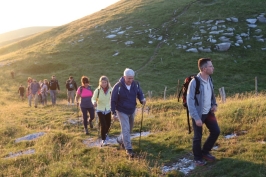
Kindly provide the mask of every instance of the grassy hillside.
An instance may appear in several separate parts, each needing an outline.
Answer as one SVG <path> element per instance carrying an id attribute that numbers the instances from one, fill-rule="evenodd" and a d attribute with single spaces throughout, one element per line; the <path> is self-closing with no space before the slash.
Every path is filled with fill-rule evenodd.
<path id="1" fill-rule="evenodd" d="M 83 142 L 89 138 L 97 139 L 98 133 L 95 127 L 89 137 L 84 134 L 82 126 L 69 124 L 68 119 L 75 120 L 79 117 L 76 108 L 66 106 L 66 96 L 63 82 L 71 75 L 77 80 L 83 75 L 89 76 L 93 86 L 97 86 L 98 78 L 102 75 L 107 75 L 114 84 L 127 66 L 137 71 L 136 77 L 140 82 L 145 93 L 151 89 L 155 96 L 161 96 L 165 86 L 169 87 L 167 94 L 174 94 L 178 80 L 182 80 L 188 75 L 198 72 L 197 61 L 199 57 L 212 57 L 215 69 L 213 77 L 217 93 L 219 87 L 224 86 L 227 94 L 232 96 L 227 99 L 226 104 L 219 104 L 217 116 L 221 129 L 221 135 L 217 141 L 218 149 L 211 152 L 218 158 L 217 162 L 192 171 L 189 176 L 211 177 L 216 176 L 256 176 L 261 177 L 266 176 L 265 119 L 265 93 L 254 98 L 254 77 L 258 77 L 258 91 L 263 91 L 266 86 L 265 69 L 265 52 L 260 49 L 266 47 L 264 42 L 254 42 L 255 29 L 250 29 L 250 40 L 245 40 L 241 47 L 232 46 L 227 52 L 219 52 L 213 49 L 213 53 L 190 53 L 178 48 L 179 44 L 189 44 L 193 36 L 197 35 L 199 27 L 193 22 L 225 19 L 229 17 L 235 17 L 239 18 L 239 23 L 224 22 L 225 26 L 235 27 L 235 33 L 247 32 L 246 19 L 256 17 L 260 14 L 265 12 L 265 3 L 260 0 L 251 1 L 247 0 L 240 0 L 217 1 L 203 0 L 194 1 L 186 0 L 136 0 L 128 1 L 122 0 L 117 3 L 92 15 L 77 20 L 73 22 L 30 37 L 14 44 L 4 46 L 0 48 L 1 81 L 0 86 L 1 123 L 0 130 L 0 175 L 5 176 L 157 176 L 162 176 L 161 166 L 170 165 L 185 157 L 192 159 L 191 152 L 192 135 L 187 133 L 186 112 L 174 97 L 167 100 L 155 99 L 149 100 L 147 104 L 151 109 L 150 114 L 144 113 L 143 131 L 151 131 L 150 136 L 142 137 L 141 148 L 138 147 L 138 138 L 133 140 L 133 148 L 141 154 L 142 158 L 130 161 L 126 157 L 124 151 L 119 149 L 117 145 L 105 148 L 89 148 Z M 27 77 L 31 76 L 38 80 L 45 78 L 49 79 L 51 75 L 56 75 L 62 89 L 57 107 L 48 107 L 29 108 L 26 102 L 19 101 L 17 97 L 17 89 L 20 84 L 26 84 Z M 26 141 L 16 142 L 17 138 L 30 134 L 40 132 L 45 134 L 34 141 Z M 141 114 L 137 113 L 134 132 L 139 132 Z M 115 123 L 110 136 L 117 136 L 120 132 L 118 123 Z M 172 171 L 165 176 L 184 176 L 182 172 Z M 266 25 L 258 22 L 258 27 L 262 30 L 261 35 L 265 35 Z M 9 156 L 21 152 L 27 152 L 32 154 L 9 158 Z M 234 133 L 238 136 L 228 140 L 223 136 Z M 204 36 L 203 45 L 207 46 L 212 45 Z M 15 79 L 9 79 L 11 70 L 15 72 Z M 126 41 L 134 41 L 132 45 L 125 45 Z M 251 49 L 245 49 L 243 45 L 252 45 Z M 116 38 L 106 38 L 112 34 L 116 34 Z M 209 133 L 205 129 L 204 138 Z M 123 35 L 116 33 L 124 31 Z"/>
<path id="2" fill-rule="evenodd" d="M 0 46 L 2 46 L 10 44 L 18 41 L 28 37 L 34 34 L 42 32 L 50 29 L 55 27 L 45 26 L 41 27 L 41 26 L 39 27 L 29 27 L 16 30 L 0 34 Z"/>
<path id="3" fill-rule="evenodd" d="M 69 75 L 73 75 L 77 80 L 82 75 L 88 75 L 95 86 L 100 75 L 108 75 L 114 84 L 126 67 L 130 67 L 137 71 L 137 78 L 143 86 L 145 93 L 149 90 L 153 91 L 154 95 L 161 96 L 165 85 L 170 89 L 167 93 L 173 95 L 179 78 L 181 83 L 186 76 L 198 72 L 197 61 L 199 57 L 212 57 L 215 69 L 213 77 L 218 93 L 218 88 L 224 86 L 227 94 L 249 91 L 254 91 L 254 77 L 258 76 L 258 88 L 261 92 L 265 87 L 265 51 L 260 50 L 266 44 L 255 42 L 252 37 L 240 47 L 232 47 L 226 52 L 213 51 L 212 53 L 189 53 L 184 50 L 177 49 L 176 45 L 188 42 L 198 31 L 193 23 L 202 20 L 214 20 L 225 19 L 229 17 L 236 17 L 240 20 L 238 24 L 224 22 L 226 26 L 235 28 L 235 34 L 248 31 L 244 19 L 255 18 L 259 14 L 265 12 L 264 4 L 261 0 L 251 1 L 245 0 L 215 1 L 205 0 L 197 1 L 183 0 L 179 1 L 169 0 L 165 1 L 161 0 L 150 1 L 136 0 L 132 1 L 121 1 L 94 14 L 35 36 L 23 40 L 17 43 L 0 48 L 0 58 L 1 64 L 13 63 L 8 66 L 1 67 L 3 77 L 7 77 L 12 69 L 17 75 L 17 82 L 23 82 L 28 75 L 38 79 L 49 78 L 53 74 L 57 75 L 60 81 L 64 81 Z M 265 35 L 266 25 L 261 23 L 257 26 L 262 30 L 261 35 Z M 111 34 L 116 34 L 115 38 L 111 39 L 105 38 Z M 125 41 L 134 41 L 133 45 L 125 45 Z M 251 49 L 244 49 L 243 45 L 252 45 Z M 204 39 L 204 46 L 212 45 Z M 250 30 L 251 35 L 255 35 L 254 29 Z M 126 31 L 119 35 L 118 31 Z M 156 40 L 161 36 L 163 40 Z M 149 37 L 150 33 L 155 38 Z M 116 53 L 120 53 L 116 56 L 112 56 Z M 154 42 L 149 45 L 149 41 Z"/>
<path id="4" fill-rule="evenodd" d="M 96 127 L 90 131 L 90 136 L 86 136 L 81 125 L 67 123 L 69 119 L 77 120 L 77 111 L 75 107 L 66 107 L 65 100 L 60 101 L 58 106 L 54 107 L 49 106 L 45 107 L 33 108 L 29 108 L 26 102 L 19 101 L 14 93 L 7 93 L 4 88 L 1 88 L 2 97 L 0 99 L 1 108 L 0 145 L 0 172 L 1 176 L 114 176 L 162 176 L 162 171 L 161 167 L 165 165 L 170 165 L 178 161 L 183 158 L 193 159 L 191 152 L 192 134 L 187 134 L 186 113 L 181 104 L 177 102 L 175 98 L 166 101 L 162 100 L 149 100 L 147 105 L 151 108 L 150 113 L 144 113 L 143 126 L 142 130 L 152 132 L 149 136 L 141 138 L 141 147 L 138 146 L 139 138 L 133 139 L 133 148 L 142 155 L 142 159 L 130 160 L 126 157 L 124 150 L 120 150 L 117 144 L 105 148 L 93 147 L 88 147 L 83 143 L 90 138 L 97 139 L 98 135 Z M 266 123 L 265 118 L 266 95 L 261 94 L 257 97 L 241 94 L 227 99 L 226 104 L 219 104 L 219 108 L 216 114 L 221 128 L 221 134 L 217 142 L 218 149 L 211 151 L 217 158 L 217 162 L 213 163 L 209 163 L 206 167 L 198 168 L 191 171 L 188 176 L 216 177 L 229 176 L 262 177 L 266 175 L 265 169 L 266 151 L 265 144 L 266 138 L 265 127 Z M 18 138 L 34 133 L 40 133 L 41 131 L 44 135 L 32 141 L 24 141 L 16 142 Z M 117 121 L 110 132 L 110 137 L 119 135 L 120 129 Z M 139 111 L 136 116 L 134 132 L 139 132 L 141 115 Z M 171 171 L 165 176 L 184 176 L 183 172 Z M 10 157 L 13 154 L 22 152 L 33 152 L 32 154 Z M 238 136 L 227 140 L 225 136 L 234 133 Z M 204 140 L 209 132 L 204 127 Z"/>

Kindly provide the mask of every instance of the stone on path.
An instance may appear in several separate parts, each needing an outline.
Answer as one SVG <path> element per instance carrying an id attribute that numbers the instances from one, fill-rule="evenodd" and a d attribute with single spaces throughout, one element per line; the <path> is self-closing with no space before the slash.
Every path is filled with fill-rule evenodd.
<path id="1" fill-rule="evenodd" d="M 33 140 L 39 137 L 44 135 L 46 133 L 42 132 L 38 132 L 40 133 L 35 133 L 27 135 L 23 137 L 19 138 L 15 140 L 16 143 L 26 140 Z"/>

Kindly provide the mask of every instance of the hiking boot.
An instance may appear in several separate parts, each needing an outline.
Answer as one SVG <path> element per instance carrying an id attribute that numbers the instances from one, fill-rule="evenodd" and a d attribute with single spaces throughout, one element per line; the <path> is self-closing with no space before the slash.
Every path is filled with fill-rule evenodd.
<path id="1" fill-rule="evenodd" d="M 89 124 L 90 128 L 92 129 L 93 128 L 93 124 L 91 120 L 90 119 Z"/>
<path id="2" fill-rule="evenodd" d="M 89 132 L 87 128 L 85 130 L 86 135 L 89 135 Z"/>
<path id="3" fill-rule="evenodd" d="M 125 147 L 123 143 L 118 140 L 118 138 L 116 138 L 117 143 L 119 144 L 122 149 L 125 149 Z"/>
<path id="4" fill-rule="evenodd" d="M 216 159 L 214 156 L 209 153 L 207 154 L 203 154 L 203 158 L 208 161 L 211 162 L 215 161 Z"/>
<path id="5" fill-rule="evenodd" d="M 107 146 L 107 141 L 106 140 L 102 140 L 101 145 L 101 147 L 106 146 Z"/>
<path id="6" fill-rule="evenodd" d="M 197 166 L 202 166 L 206 165 L 206 161 L 202 160 L 196 160 L 194 162 L 196 167 Z"/>
<path id="7" fill-rule="evenodd" d="M 127 149 L 126 152 L 127 155 L 131 157 L 135 157 L 133 156 L 135 155 L 132 149 Z"/>

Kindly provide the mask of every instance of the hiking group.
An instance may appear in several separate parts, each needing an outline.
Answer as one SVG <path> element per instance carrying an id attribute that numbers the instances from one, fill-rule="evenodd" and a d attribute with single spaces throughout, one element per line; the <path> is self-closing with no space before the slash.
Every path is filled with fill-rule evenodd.
<path id="1" fill-rule="evenodd" d="M 101 128 L 101 146 L 105 146 L 108 141 L 108 133 L 112 123 L 111 119 L 120 121 L 121 133 L 117 139 L 117 143 L 124 149 L 126 150 L 126 154 L 133 158 L 134 154 L 130 135 L 132 131 L 134 123 L 135 111 L 138 99 L 143 106 L 146 104 L 146 100 L 138 82 L 134 80 L 135 73 L 132 69 L 126 68 L 124 71 L 123 75 L 116 84 L 112 88 L 108 78 L 102 75 L 99 79 L 99 86 L 94 90 L 91 88 L 89 78 L 85 76 L 81 76 L 81 85 L 79 88 L 71 75 L 66 82 L 68 105 L 74 105 L 74 99 L 82 112 L 84 130 L 87 135 L 89 134 L 88 125 L 93 129 L 93 124 L 92 122 L 95 117 L 95 111 L 98 115 Z M 206 164 L 205 160 L 210 161 L 215 161 L 215 158 L 210 152 L 216 141 L 220 133 L 220 130 L 214 113 L 217 109 L 217 105 L 214 93 L 212 78 L 210 77 L 213 73 L 214 69 L 211 59 L 207 58 L 200 58 L 198 61 L 199 74 L 186 78 L 182 88 L 183 98 L 183 104 L 187 109 L 187 115 L 192 117 L 192 122 L 194 133 L 192 148 L 194 157 L 195 164 L 198 166 L 202 166 Z M 28 94 L 29 106 L 31 106 L 31 99 L 35 99 L 35 106 L 37 109 L 38 99 L 36 95 L 41 94 L 42 98 L 42 104 L 47 105 L 47 94 L 50 90 L 52 105 L 56 104 L 57 93 L 61 90 L 58 82 L 53 75 L 49 83 L 46 79 L 42 82 L 37 83 L 35 79 L 29 78 L 28 81 Z M 210 132 L 209 136 L 202 146 L 202 127 L 204 123 Z M 20 94 L 22 98 L 24 96 Z"/>
<path id="2" fill-rule="evenodd" d="M 117 141 L 121 147 L 125 149 L 127 154 L 132 157 L 134 156 L 131 143 L 130 134 L 132 131 L 134 121 L 136 105 L 137 105 L 136 98 L 138 98 L 141 104 L 145 105 L 146 101 L 142 91 L 138 82 L 133 80 L 135 73 L 132 69 L 126 68 L 124 74 L 112 88 L 110 83 L 108 77 L 104 76 L 100 77 L 98 86 L 95 90 L 91 87 L 89 78 L 86 76 L 81 76 L 81 86 L 77 87 L 77 84 L 72 76 L 66 81 L 67 97 L 67 105 L 75 105 L 73 101 L 76 101 L 77 107 L 82 111 L 84 130 L 87 136 L 89 133 L 88 125 L 92 130 L 93 126 L 92 120 L 93 121 L 95 117 L 95 113 L 98 115 L 99 119 L 101 134 L 101 146 L 104 146 L 108 144 L 108 135 L 112 122 L 111 120 L 119 120 L 121 128 L 121 134 L 117 139 Z M 57 95 L 60 90 L 59 82 L 54 75 L 50 81 L 46 79 L 37 82 L 36 79 L 29 77 L 27 81 L 28 82 L 27 91 L 28 103 L 31 108 L 31 101 L 34 100 L 34 107 L 37 108 L 39 103 L 46 107 L 47 103 L 47 97 L 49 92 L 51 98 L 52 106 L 56 106 Z M 21 99 L 23 99 L 25 90 L 21 84 L 18 91 L 20 94 Z"/>
<path id="3" fill-rule="evenodd" d="M 38 83 L 35 78 L 28 77 L 27 84 L 27 93 L 28 103 L 31 108 L 31 103 L 33 99 L 34 101 L 34 107 L 36 108 L 38 107 L 38 103 L 40 103 L 44 106 L 48 105 L 47 104 L 47 101 L 48 93 L 50 93 L 52 103 L 53 107 L 56 103 L 56 98 L 57 94 L 60 90 L 59 84 L 55 77 L 56 76 L 52 76 L 51 81 L 50 79 L 49 83 L 47 79 L 41 80 Z M 20 95 L 23 95 L 24 97 L 24 87 L 21 85 L 19 89 Z"/>

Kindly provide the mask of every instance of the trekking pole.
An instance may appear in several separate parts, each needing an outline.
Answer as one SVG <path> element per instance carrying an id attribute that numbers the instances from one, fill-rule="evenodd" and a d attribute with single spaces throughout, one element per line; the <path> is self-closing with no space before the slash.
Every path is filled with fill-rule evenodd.
<path id="1" fill-rule="evenodd" d="M 140 131 L 139 144 L 139 150 L 140 148 L 141 134 L 142 128 L 143 117 L 144 109 L 144 104 L 142 107 L 142 115 L 141 120 Z"/>

